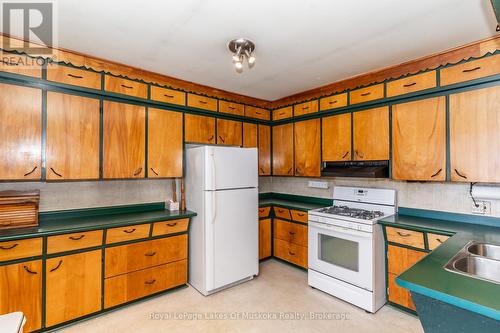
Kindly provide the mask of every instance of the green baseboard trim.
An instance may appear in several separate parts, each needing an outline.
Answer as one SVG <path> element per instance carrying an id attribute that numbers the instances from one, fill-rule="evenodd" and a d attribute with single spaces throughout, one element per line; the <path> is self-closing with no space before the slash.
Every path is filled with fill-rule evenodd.
<path id="1" fill-rule="evenodd" d="M 324 198 L 313 197 L 298 195 L 280 193 L 268 192 L 266 193 L 259 193 L 259 199 L 278 199 L 298 202 L 305 203 L 329 206 L 333 204 L 333 200 Z"/>
<path id="2" fill-rule="evenodd" d="M 413 216 L 417 217 L 433 219 L 475 224 L 498 227 L 500 227 L 500 218 L 496 217 L 466 214 L 441 211 L 429 210 L 403 207 L 399 207 L 398 212 L 401 215 Z"/>
<path id="3" fill-rule="evenodd" d="M 156 202 L 154 203 L 134 204 L 128 205 L 108 206 L 104 207 L 86 208 L 82 209 L 62 210 L 56 211 L 40 212 L 39 215 L 40 219 L 48 220 L 50 219 L 73 218 L 108 215 L 126 213 L 134 213 L 152 211 L 161 210 L 165 209 L 165 202 Z"/>

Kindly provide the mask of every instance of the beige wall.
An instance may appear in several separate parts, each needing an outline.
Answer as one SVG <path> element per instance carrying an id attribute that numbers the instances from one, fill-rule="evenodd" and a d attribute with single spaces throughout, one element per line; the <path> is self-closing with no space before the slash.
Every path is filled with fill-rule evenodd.
<path id="1" fill-rule="evenodd" d="M 449 183 L 420 183 L 396 181 L 384 179 L 335 178 L 328 178 L 314 179 L 294 177 L 260 177 L 259 182 L 259 192 L 270 192 L 282 193 L 327 198 L 331 198 L 332 194 L 332 187 L 335 185 L 388 188 L 392 188 L 397 190 L 397 200 L 399 206 L 405 207 L 444 211 L 471 214 L 471 210 L 472 200 L 469 194 L 469 184 Z M 327 181 L 330 184 L 328 189 L 323 189 L 309 188 L 307 185 L 309 180 Z M 500 200 L 487 200 L 491 202 L 491 210 L 492 216 L 500 217 Z"/>

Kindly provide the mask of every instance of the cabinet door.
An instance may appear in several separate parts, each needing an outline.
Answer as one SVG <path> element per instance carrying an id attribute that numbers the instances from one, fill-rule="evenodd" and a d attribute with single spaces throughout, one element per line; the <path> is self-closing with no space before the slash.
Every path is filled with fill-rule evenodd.
<path id="1" fill-rule="evenodd" d="M 103 178 L 139 178 L 144 177 L 145 151 L 145 108 L 140 106 L 133 105 L 114 102 L 104 101 L 103 149 Z"/>
<path id="2" fill-rule="evenodd" d="M 353 113 L 353 123 L 354 131 L 353 135 L 354 147 L 354 160 L 389 160 L 389 111 L 387 106 L 384 107 L 378 108 Z"/>
<path id="3" fill-rule="evenodd" d="M 99 179 L 99 173 L 100 101 L 95 99 L 52 92 L 48 92 L 47 99 L 47 125 L 46 150 L 47 180 Z"/>
<path id="4" fill-rule="evenodd" d="M 500 86 L 487 88 L 450 95 L 450 153 L 451 181 L 476 182 L 500 182 Z"/>
<path id="5" fill-rule="evenodd" d="M 264 125 L 258 125 L 258 141 L 259 163 L 259 175 L 264 176 L 271 175 L 271 131 L 270 126 Z"/>
<path id="6" fill-rule="evenodd" d="M 102 259 L 101 250 L 94 251 L 46 259 L 46 326 L 48 327 L 96 312 L 101 309 L 101 299 Z"/>
<path id="7" fill-rule="evenodd" d="M 293 129 L 293 123 L 282 125 L 272 127 L 272 149 L 273 153 L 272 158 L 273 171 L 273 175 L 286 176 L 293 176 L 293 165 L 294 161 L 293 159 L 294 153 L 293 146 L 294 142 Z"/>
<path id="8" fill-rule="evenodd" d="M 182 113 L 150 108 L 148 112 L 148 178 L 182 177 L 183 171 L 183 126 Z"/>
<path id="9" fill-rule="evenodd" d="M 192 143 L 198 143 L 215 144 L 215 118 L 211 117 L 194 115 L 190 114 L 185 114 L 185 142 Z"/>
<path id="10" fill-rule="evenodd" d="M 322 157 L 323 161 L 333 162 L 340 161 L 351 161 L 351 148 L 352 126 L 351 122 L 352 116 L 350 112 L 343 114 L 322 118 Z"/>
<path id="11" fill-rule="evenodd" d="M 393 140 L 392 153 L 392 174 L 394 179 L 426 181 L 444 181 L 446 177 L 446 115 L 445 96 L 394 105 L 392 111 L 392 133 Z"/>
<path id="12" fill-rule="evenodd" d="M 0 179 L 5 180 L 41 179 L 41 145 L 42 103 L 41 90 L 37 89 L 5 84 L 0 84 Z"/>
<path id="13" fill-rule="evenodd" d="M 23 312 L 27 320 L 24 330 L 28 332 L 40 329 L 41 325 L 42 289 L 42 260 L 38 260 L 3 266 L 0 266 L 0 315 L 12 312 L 19 311 Z"/>
<path id="14" fill-rule="evenodd" d="M 271 235 L 271 219 L 264 219 L 259 221 L 259 260 L 265 258 L 272 256 L 271 255 L 271 244 L 272 240 Z"/>
<path id="15" fill-rule="evenodd" d="M 247 123 L 243 123 L 243 147 L 248 148 L 257 148 L 257 124 Z"/>
<path id="16" fill-rule="evenodd" d="M 320 157 L 320 135 L 321 128 L 320 123 L 320 119 L 314 119 L 295 123 L 294 137 L 295 151 L 295 175 L 299 176 L 320 177 L 320 166 L 321 162 Z"/>
<path id="17" fill-rule="evenodd" d="M 223 119 L 217 119 L 217 144 L 225 145 L 238 146 L 242 146 L 242 124 L 241 122 Z"/>

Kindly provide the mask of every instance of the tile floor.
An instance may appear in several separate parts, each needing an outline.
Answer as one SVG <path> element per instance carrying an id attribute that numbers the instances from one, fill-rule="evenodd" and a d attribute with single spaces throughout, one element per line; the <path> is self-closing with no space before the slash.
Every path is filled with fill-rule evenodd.
<path id="1" fill-rule="evenodd" d="M 59 331 L 64 333 L 129 332 L 269 332 L 277 333 L 282 332 L 359 332 L 382 333 L 392 332 L 419 333 L 423 331 L 418 319 L 388 306 L 384 307 L 375 314 L 369 314 L 360 309 L 317 290 L 308 287 L 306 272 L 274 260 L 270 260 L 261 264 L 261 273 L 256 279 L 208 297 L 204 297 L 191 287 L 186 288 L 142 302 L 66 328 Z M 328 314 L 330 319 L 312 319 L 310 312 Z M 288 316 L 280 320 L 258 318 L 258 316 Z M 254 318 L 237 319 L 238 315 L 254 316 Z M 217 316 L 226 316 L 230 319 L 214 318 Z M 169 315 L 178 319 L 164 318 Z M 186 319 L 189 315 L 194 318 Z"/>

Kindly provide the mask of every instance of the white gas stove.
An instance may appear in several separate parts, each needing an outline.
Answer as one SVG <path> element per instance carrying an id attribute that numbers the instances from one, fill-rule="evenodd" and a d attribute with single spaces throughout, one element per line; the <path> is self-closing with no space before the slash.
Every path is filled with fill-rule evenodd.
<path id="1" fill-rule="evenodd" d="M 333 196 L 334 206 L 309 211 L 309 249 L 308 258 L 309 264 L 308 277 L 309 285 L 363 308 L 374 313 L 385 303 L 385 280 L 384 275 L 385 267 L 383 237 L 380 225 L 376 224 L 378 220 L 396 213 L 395 190 L 384 189 L 345 187 L 334 187 Z"/>

